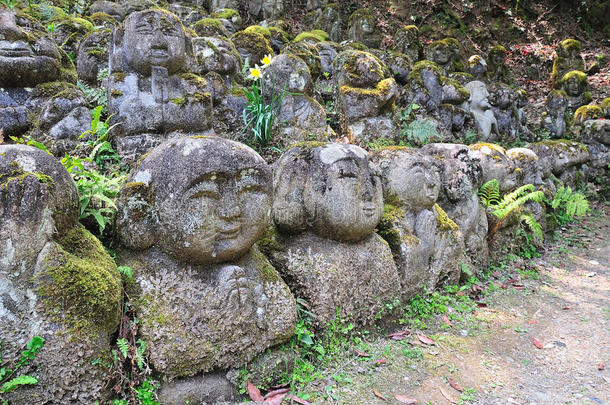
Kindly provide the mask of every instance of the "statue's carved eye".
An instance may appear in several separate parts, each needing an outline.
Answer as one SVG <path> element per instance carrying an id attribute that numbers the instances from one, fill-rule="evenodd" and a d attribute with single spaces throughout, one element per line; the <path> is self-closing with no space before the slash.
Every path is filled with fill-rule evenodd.
<path id="1" fill-rule="evenodd" d="M 350 168 L 340 168 L 339 171 L 339 178 L 356 178 L 358 174 L 355 170 L 353 170 Z"/>
<path id="2" fill-rule="evenodd" d="M 221 195 L 217 185 L 213 182 L 204 181 L 197 184 L 188 190 L 186 194 L 187 198 L 190 199 L 206 198 L 213 199 L 220 199 Z"/>
<path id="3" fill-rule="evenodd" d="M 140 24 L 135 27 L 135 31 L 139 34 L 144 35 L 148 35 L 152 34 L 153 30 L 152 31 L 152 26 L 148 24 Z"/>

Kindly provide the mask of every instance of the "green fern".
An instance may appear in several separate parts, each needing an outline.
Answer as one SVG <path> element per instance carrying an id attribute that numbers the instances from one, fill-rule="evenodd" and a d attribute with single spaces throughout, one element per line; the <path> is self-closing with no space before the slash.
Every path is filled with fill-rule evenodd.
<path id="1" fill-rule="evenodd" d="M 572 219 L 576 216 L 582 216 L 590 210 L 589 204 L 585 196 L 579 192 L 574 192 L 569 186 L 565 187 L 561 186 L 557 191 L 550 205 L 556 213 L 561 222 L 566 222 Z"/>
<path id="2" fill-rule="evenodd" d="M 544 238 L 543 232 L 541 224 L 537 221 L 535 219 L 532 215 L 532 214 L 528 212 L 529 213 L 523 213 L 520 217 L 520 221 L 525 223 L 531 231 L 532 231 L 534 235 L 540 239 Z"/>
<path id="3" fill-rule="evenodd" d="M 478 194 L 484 206 L 487 207 L 494 205 L 497 205 L 500 201 L 500 197 L 499 184 L 497 179 L 492 179 L 483 184 L 480 188 Z"/>
<path id="4" fill-rule="evenodd" d="M 119 349 L 124 358 L 127 358 L 127 354 L 129 350 L 129 344 L 127 340 L 123 338 L 117 340 L 117 346 Z"/>
<path id="5" fill-rule="evenodd" d="M 524 204 L 530 201 L 540 203 L 544 202 L 544 192 L 537 190 L 533 184 L 528 184 L 518 188 L 514 191 L 503 196 L 501 200 L 495 204 L 490 203 L 488 206 L 491 210 L 491 214 L 497 218 L 495 225 L 488 231 L 488 239 L 491 239 L 503 222 L 507 218 L 516 210 L 520 211 L 519 215 L 520 221 L 525 223 L 535 236 L 543 240 L 542 226 L 535 219 L 529 211 L 522 211 Z M 479 192 L 481 194 L 485 193 L 485 197 L 489 197 L 491 193 L 495 188 L 498 181 L 494 179 L 487 182 L 481 187 L 486 186 L 484 190 Z"/>

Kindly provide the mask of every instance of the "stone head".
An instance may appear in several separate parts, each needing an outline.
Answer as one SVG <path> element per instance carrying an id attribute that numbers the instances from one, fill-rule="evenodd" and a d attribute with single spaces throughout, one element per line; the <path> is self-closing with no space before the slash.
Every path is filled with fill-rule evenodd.
<path id="1" fill-rule="evenodd" d="M 164 11 L 154 9 L 131 13 L 125 20 L 122 27 L 116 29 L 113 35 L 113 53 L 120 53 L 123 64 L 142 75 L 149 76 L 153 67 L 162 67 L 167 69 L 170 74 L 183 70 L 185 65 L 188 46 L 185 31 L 181 22 L 174 14 Z"/>
<path id="2" fill-rule="evenodd" d="M 328 144 L 313 143 L 291 148 L 276 162 L 274 172 L 274 189 L 273 218 L 277 226 L 284 232 L 295 233 L 310 230 L 321 236 L 342 241 L 359 241 L 373 232 L 382 215 L 383 209 L 382 186 L 376 169 L 369 161 L 368 152 L 354 145 L 332 143 Z"/>
<path id="3" fill-rule="evenodd" d="M 557 49 L 556 47 L 557 56 L 562 58 L 571 59 L 580 59 L 581 45 L 578 40 L 570 39 L 566 39 L 558 44 Z"/>
<path id="4" fill-rule="evenodd" d="M 419 211 L 423 209 L 431 209 L 438 199 L 441 186 L 441 177 L 440 166 L 436 159 L 415 149 L 409 148 L 399 148 L 397 149 L 384 149 L 374 154 L 373 160 L 381 169 L 384 192 L 384 196 L 387 201 L 398 200 L 405 209 L 411 211 Z"/>
<path id="5" fill-rule="evenodd" d="M 519 185 L 532 184 L 537 186 L 542 184 L 543 172 L 542 165 L 537 155 L 531 149 L 523 148 L 514 148 L 507 150 L 506 155 L 511 159 L 512 159 L 516 166 L 518 174 L 518 181 Z"/>
<path id="6" fill-rule="evenodd" d="M 482 171 L 480 160 L 466 145 L 458 144 L 434 143 L 423 146 L 421 149 L 422 152 L 439 159 L 443 162 L 441 175 L 442 189 L 449 200 L 453 202 L 470 199 L 478 189 L 482 183 Z"/>
<path id="7" fill-rule="evenodd" d="M 103 30 L 93 32 L 83 39 L 80 43 L 78 49 L 76 62 L 78 75 L 79 79 L 89 83 L 97 83 L 97 77 L 100 70 L 108 67 L 108 45 L 112 34 L 110 29 L 101 29 Z"/>
<path id="8" fill-rule="evenodd" d="M 219 37 L 197 37 L 192 40 L 193 53 L 198 64 L 202 69 L 202 73 L 216 72 L 222 75 L 231 75 L 240 71 L 242 64 L 241 57 L 230 40 Z"/>
<path id="9" fill-rule="evenodd" d="M 567 94 L 562 90 L 553 90 L 547 98 L 545 103 L 546 111 L 550 114 L 557 117 L 563 117 L 568 105 Z"/>
<path id="10" fill-rule="evenodd" d="M 506 49 L 504 46 L 498 45 L 499 46 L 495 46 L 490 50 L 488 54 L 488 58 L 491 64 L 495 66 L 501 66 L 505 64 L 506 63 L 506 59 L 507 53 Z"/>
<path id="11" fill-rule="evenodd" d="M 128 248 L 139 250 L 155 245 L 177 259 L 197 264 L 218 263 L 236 260 L 245 254 L 262 234 L 269 222 L 271 203 L 271 172 L 263 159 L 254 151 L 245 145 L 222 138 L 210 137 L 190 137 L 166 141 L 153 150 L 137 167 L 120 193 L 118 205 L 119 211 L 117 222 L 120 237 Z"/>
<path id="12" fill-rule="evenodd" d="M 61 56 L 59 48 L 47 34 L 46 30 L 34 19 L 24 14 L 17 14 L 0 8 L 0 87 L 33 87 L 41 83 L 60 80 Z"/>
<path id="13" fill-rule="evenodd" d="M 566 93 L 569 97 L 575 97 L 579 96 L 586 90 L 588 83 L 587 78 L 585 73 L 578 71 L 572 71 L 565 74 L 561 80 L 562 88 Z"/>
<path id="14" fill-rule="evenodd" d="M 606 119 L 610 119 L 610 97 L 606 97 L 608 98 L 603 99 L 601 103 L 601 107 L 603 111 L 604 115 L 604 116 Z"/>
<path id="15" fill-rule="evenodd" d="M 280 91 L 284 89 L 288 92 L 293 92 L 308 93 L 312 85 L 312 81 L 310 73 L 306 63 L 301 58 L 289 53 L 284 53 L 274 57 L 265 71 L 264 79 L 266 89 Z"/>
<path id="16" fill-rule="evenodd" d="M 507 110 L 511 109 L 514 105 L 517 99 L 518 95 L 516 91 L 509 86 L 501 82 L 497 82 L 490 85 L 490 95 L 489 100 L 492 105 L 502 110 Z"/>
<path id="17" fill-rule="evenodd" d="M 489 143 L 477 143 L 468 147 L 480 158 L 482 171 L 483 183 L 493 179 L 497 179 L 500 187 L 500 191 L 503 193 L 513 190 L 517 185 L 517 176 L 520 171 L 516 171 L 515 163 L 506 155 L 505 149 L 497 145 Z"/>
<path id="18" fill-rule="evenodd" d="M 443 41 L 434 41 L 430 46 L 430 48 L 427 53 L 427 57 L 431 60 L 439 65 L 445 65 L 451 61 L 452 57 L 452 51 L 448 45 Z"/>
<path id="19" fill-rule="evenodd" d="M 61 235 L 78 223 L 78 193 L 70 176 L 60 162 L 51 155 L 33 147 L 22 145 L 0 145 L 0 270 L 8 270 L 31 255 L 35 257 L 45 244 L 55 234 Z"/>
<path id="20" fill-rule="evenodd" d="M 89 8 L 89 12 L 91 15 L 97 13 L 103 13 L 111 16 L 117 20 L 115 21 L 123 21 L 126 11 L 121 3 L 114 2 L 108 1 L 94 1 Z"/>
<path id="21" fill-rule="evenodd" d="M 468 83 L 464 86 L 466 90 L 470 93 L 469 103 L 471 110 L 477 110 L 482 111 L 491 108 L 491 106 L 489 103 L 489 93 L 486 86 L 484 82 L 478 81 L 473 81 Z"/>
<path id="22" fill-rule="evenodd" d="M 352 51 L 345 51 L 339 54 L 338 58 L 343 57 L 345 62 L 341 68 L 344 80 L 339 81 L 341 85 L 348 84 L 354 87 L 359 87 L 363 88 L 370 87 L 375 87 L 377 83 L 389 76 L 389 72 L 386 66 L 377 57 L 370 53 L 362 51 L 350 50 Z"/>
<path id="23" fill-rule="evenodd" d="M 487 64 L 485 60 L 481 56 L 477 55 L 472 55 L 468 60 L 468 71 L 476 80 L 480 80 L 480 79 L 485 77 L 487 72 Z"/>

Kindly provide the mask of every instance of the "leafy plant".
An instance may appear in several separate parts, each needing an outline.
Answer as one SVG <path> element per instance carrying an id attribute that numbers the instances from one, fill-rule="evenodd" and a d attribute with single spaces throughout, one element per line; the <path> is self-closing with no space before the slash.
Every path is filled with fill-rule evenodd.
<path id="1" fill-rule="evenodd" d="M 90 134 L 90 138 L 87 142 L 92 148 L 89 158 L 94 161 L 99 169 L 103 171 L 107 171 L 112 166 L 120 165 L 121 159 L 112 146 L 109 140 L 109 132 L 119 123 L 109 126 L 108 121 L 109 117 L 105 122 L 100 120 L 104 106 L 97 106 L 92 112 L 91 130 L 84 132 L 79 138 L 83 138 Z"/>
<path id="2" fill-rule="evenodd" d="M 38 383 L 38 380 L 34 377 L 27 375 L 19 375 L 12 377 L 29 364 L 30 361 L 34 359 L 44 344 L 45 339 L 39 336 L 34 336 L 26 345 L 26 349 L 21 354 L 19 359 L 12 369 L 5 364 L 0 356 L 0 394 L 11 392 L 21 386 L 26 385 L 34 385 Z"/>
<path id="3" fill-rule="evenodd" d="M 491 205 L 497 205 L 500 201 L 500 197 L 499 184 L 497 179 L 491 179 L 483 184 L 480 188 L 478 194 L 482 202 L 485 207 L 489 207 Z"/>
<path id="4" fill-rule="evenodd" d="M 412 146 L 421 146 L 426 144 L 439 135 L 433 120 L 417 118 L 413 119 L 412 112 L 417 110 L 421 107 L 417 104 L 411 103 L 406 109 L 402 110 L 399 118 L 400 126 L 400 136 L 408 142 Z"/>
<path id="5" fill-rule="evenodd" d="M 16 0 L 0 0 L 0 5 L 2 5 L 4 6 L 11 11 L 15 9 L 17 2 L 16 4 Z"/>
<path id="6" fill-rule="evenodd" d="M 565 187 L 561 186 L 557 191 L 553 199 L 549 204 L 554 211 L 557 220 L 559 224 L 563 224 L 571 220 L 576 216 L 580 216 L 585 214 L 591 209 L 585 196 L 579 192 L 574 192 L 569 186 Z"/>
<path id="7" fill-rule="evenodd" d="M 95 106 L 103 106 L 102 110 L 102 114 L 105 115 L 106 113 L 107 95 L 105 89 L 102 87 L 92 87 L 85 83 L 79 80 L 77 83 L 77 85 L 83 93 L 88 106 L 92 107 Z M 107 68 L 99 71 L 97 77 L 98 82 L 102 82 L 108 78 L 109 74 L 109 70 Z"/>

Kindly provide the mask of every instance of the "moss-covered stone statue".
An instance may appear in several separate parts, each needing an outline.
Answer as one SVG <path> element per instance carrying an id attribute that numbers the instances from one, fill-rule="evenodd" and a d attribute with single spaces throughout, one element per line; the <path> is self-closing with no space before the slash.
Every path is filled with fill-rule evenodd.
<path id="1" fill-rule="evenodd" d="M 111 339 L 119 324 L 122 296 L 121 277 L 113 261 L 99 241 L 78 223 L 79 211 L 78 192 L 69 174 L 54 157 L 36 148 L 22 145 L 0 145 L 0 298 L 0 335 L 2 339 L 2 358 L 5 362 L 17 359 L 29 340 L 38 335 L 44 339 L 44 344 L 38 353 L 21 372 L 37 378 L 38 384 L 23 386 L 11 393 L 3 393 L 3 399 L 15 404 L 86 403 L 109 399 L 109 390 L 105 389 L 105 368 L 100 365 L 92 365 L 102 358 L 109 358 Z"/>
<path id="2" fill-rule="evenodd" d="M 177 132 L 188 133 L 207 130 L 211 127 L 212 99 L 206 80 L 188 71 L 188 59 L 192 57 L 192 51 L 181 22 L 174 14 L 160 9 L 153 9 L 133 13 L 128 16 L 122 25 L 116 28 L 113 34 L 108 85 L 108 109 L 112 124 L 117 124 L 113 131 L 115 148 L 128 164 L 133 164 L 143 154 Z"/>
<path id="3" fill-rule="evenodd" d="M 464 237 L 465 247 L 465 254 L 476 270 L 484 270 L 487 266 L 489 257 L 487 239 L 488 224 L 485 210 L 480 201 L 478 190 L 482 183 L 482 172 L 480 160 L 466 145 L 441 143 L 432 143 L 424 146 L 421 151 L 433 157 L 440 159 L 442 163 L 441 180 L 442 186 L 437 203 L 458 226 Z"/>
<path id="4" fill-rule="evenodd" d="M 342 40 L 343 31 L 341 25 L 341 17 L 338 4 L 333 3 L 324 8 L 316 8 L 309 12 L 304 17 L 304 23 L 307 28 L 311 30 L 321 30 L 328 34 L 330 41 L 339 42 Z"/>
<path id="5" fill-rule="evenodd" d="M 243 60 L 248 59 L 251 66 L 258 64 L 260 64 L 264 56 L 274 54 L 273 50 L 271 46 L 270 38 L 266 38 L 264 34 L 257 30 L 247 30 L 247 29 L 235 33 L 231 37 L 231 41 L 232 41 Z"/>
<path id="6" fill-rule="evenodd" d="M 543 184 L 543 177 L 544 175 L 541 163 L 535 152 L 527 148 L 511 148 L 506 151 L 506 156 L 512 160 L 516 167 L 517 181 L 517 185 L 520 186 L 528 184 L 532 184 L 536 186 Z"/>
<path id="7" fill-rule="evenodd" d="M 112 36 L 112 30 L 108 27 L 92 32 L 80 41 L 76 55 L 76 62 L 78 79 L 90 85 L 97 87 L 101 82 L 98 78 L 99 73 L 103 70 L 108 68 L 108 64 L 109 48 Z"/>
<path id="8" fill-rule="evenodd" d="M 506 64 L 507 52 L 506 48 L 501 45 L 496 45 L 490 49 L 487 56 L 488 70 L 487 76 L 490 82 L 498 82 L 508 84 L 510 84 L 515 80 L 510 70 Z"/>
<path id="9" fill-rule="evenodd" d="M 590 153 L 591 159 L 589 163 L 589 176 L 593 182 L 597 185 L 599 197 L 607 199 L 610 198 L 610 173 L 608 169 L 610 162 L 610 119 L 595 119 L 585 121 L 580 132 L 580 139 L 586 146 Z"/>
<path id="10" fill-rule="evenodd" d="M 400 297 L 400 280 L 388 244 L 373 232 L 383 213 L 382 184 L 375 168 L 370 164 L 367 152 L 354 145 L 331 143 L 304 143 L 296 146 L 285 152 L 275 164 L 273 218 L 279 234 L 266 240 L 266 252 L 297 295 L 308 302 L 308 307 L 316 316 L 316 324 L 321 327 L 339 316 L 359 324 L 371 324 L 384 304 Z"/>
<path id="11" fill-rule="evenodd" d="M 469 146 L 474 155 L 479 158 L 482 170 L 482 182 L 484 183 L 493 179 L 498 180 L 500 191 L 503 194 L 513 190 L 518 186 L 517 177 L 518 173 L 514 162 L 508 157 L 504 148 L 498 145 L 490 143 L 477 143 Z"/>
<path id="12" fill-rule="evenodd" d="M 453 72 L 462 72 L 464 69 L 462 62 L 460 59 L 460 53 L 459 42 L 454 38 L 446 38 L 444 39 L 435 41 L 428 45 L 425 52 L 426 59 L 436 63 L 441 68 L 443 75 L 447 75 Z"/>
<path id="13" fill-rule="evenodd" d="M 552 138 L 560 139 L 563 138 L 567 128 L 566 115 L 568 101 L 566 92 L 562 90 L 552 90 L 547 97 L 545 103 L 545 111 L 542 117 L 542 122 L 544 126 L 549 132 Z"/>
<path id="14" fill-rule="evenodd" d="M 10 136 L 21 136 L 29 131 L 36 140 L 44 142 L 53 153 L 59 156 L 72 149 L 78 144 L 80 134 L 90 129 L 91 116 L 85 105 L 83 94 L 76 86 L 76 74 L 74 66 L 66 54 L 57 47 L 41 24 L 31 16 L 0 9 L 0 76 L 0 124 L 6 140 Z"/>
<path id="15" fill-rule="evenodd" d="M 336 82 L 337 100 L 336 105 L 340 115 L 340 121 L 343 133 L 352 139 L 361 139 L 366 141 L 377 138 L 395 139 L 398 134 L 398 127 L 394 118 L 394 108 L 396 99 L 399 93 L 398 85 L 387 68 L 378 58 L 371 54 L 363 51 L 350 50 L 343 52 L 337 56 L 337 60 L 344 62 L 337 67 Z"/>
<path id="16" fill-rule="evenodd" d="M 551 80 L 554 88 L 559 89 L 562 85 L 561 81 L 565 74 L 574 71 L 585 71 L 585 65 L 584 60 L 581 55 L 581 45 L 580 41 L 573 39 L 566 39 L 558 44 L 556 48 L 556 56 L 553 62 L 553 66 L 551 76 Z"/>
<path id="17" fill-rule="evenodd" d="M 499 140 L 500 136 L 498 129 L 498 124 L 488 99 L 489 95 L 485 83 L 478 81 L 472 81 L 467 83 L 464 87 L 470 94 L 468 101 L 464 107 L 468 109 L 474 121 L 479 140 L 495 142 Z"/>
<path id="18" fill-rule="evenodd" d="M 485 59 L 478 55 L 473 55 L 468 58 L 467 64 L 467 72 L 471 75 L 474 80 L 479 81 L 487 81 L 487 72 L 488 68 Z"/>
<path id="19" fill-rule="evenodd" d="M 544 171 L 543 176 L 545 184 L 552 180 L 552 176 L 574 189 L 583 183 L 587 181 L 589 170 L 588 164 L 591 159 L 591 154 L 587 146 L 581 143 L 564 139 L 550 140 L 529 144 L 527 147 L 536 153 L 540 161 Z"/>
<path id="20" fill-rule="evenodd" d="M 296 322 L 296 303 L 289 289 L 268 261 L 253 244 L 261 237 L 269 223 L 272 199 L 271 172 L 262 157 L 245 145 L 224 138 L 195 136 L 166 141 L 150 152 L 132 173 L 119 195 L 117 226 L 120 239 L 127 249 L 122 256 L 122 262 L 132 267 L 135 283 L 134 291 L 130 293 L 140 321 L 140 333 L 148 345 L 151 365 L 170 380 L 193 376 L 206 380 L 202 373 L 240 367 L 269 347 L 286 341 L 293 335 Z M 212 402 L 218 398 L 207 398 L 206 402 Z"/>
<path id="21" fill-rule="evenodd" d="M 519 111 L 518 100 L 520 95 L 518 90 L 502 82 L 494 82 L 488 86 L 489 94 L 489 100 L 492 110 L 497 122 L 498 130 L 502 141 L 508 143 L 516 140 L 522 129 Z"/>
<path id="22" fill-rule="evenodd" d="M 414 25 L 407 25 L 397 31 L 394 37 L 394 50 L 406 55 L 410 58 L 413 63 L 423 59 L 423 47 L 419 38 L 419 29 Z"/>
<path id="23" fill-rule="evenodd" d="M 441 160 L 429 156 L 415 149 L 407 148 L 388 148 L 374 153 L 373 160 L 381 169 L 384 193 L 384 215 L 379 226 L 379 233 L 390 245 L 400 274 L 403 297 L 409 298 L 425 290 L 432 290 L 442 285 L 457 284 L 460 278 L 461 265 L 465 260 L 462 256 L 464 248 L 464 240 L 457 224 L 453 222 L 436 202 L 441 188 Z"/>
<path id="24" fill-rule="evenodd" d="M 352 41 L 359 42 L 370 48 L 379 48 L 381 43 L 381 33 L 377 24 L 376 24 L 374 15 L 367 9 L 362 8 L 356 10 L 349 16 L 348 23 L 348 27 L 346 33 L 347 39 Z"/>
<path id="25" fill-rule="evenodd" d="M 566 92 L 567 98 L 567 112 L 571 117 L 577 109 L 582 106 L 588 104 L 592 101 L 592 96 L 590 91 L 587 77 L 585 73 L 581 71 L 570 71 L 563 76 L 560 83 L 560 89 Z"/>

